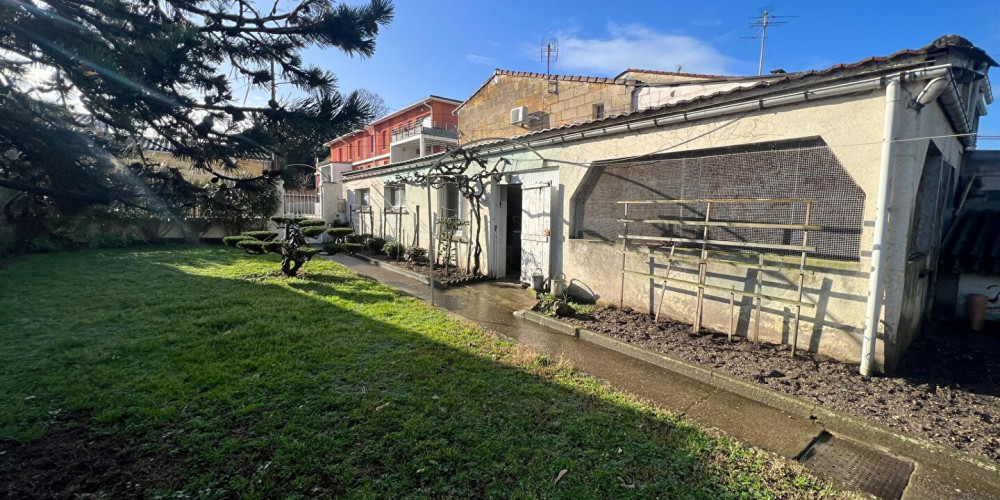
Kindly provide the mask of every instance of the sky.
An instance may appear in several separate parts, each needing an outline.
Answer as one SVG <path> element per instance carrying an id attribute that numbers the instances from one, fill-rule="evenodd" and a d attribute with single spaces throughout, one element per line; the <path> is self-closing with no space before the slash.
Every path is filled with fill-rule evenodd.
<path id="1" fill-rule="evenodd" d="M 761 41 L 743 37 L 755 35 L 748 25 L 766 9 L 788 23 L 769 28 L 763 64 L 764 73 L 780 68 L 790 72 L 821 68 L 924 46 L 943 34 L 960 34 L 1000 61 L 1000 2 L 976 1 L 955 3 L 922 1 L 904 2 L 877 1 L 855 2 L 794 0 L 767 4 L 741 1 L 701 1 L 695 2 L 579 0 L 569 1 L 396 0 L 395 19 L 378 34 L 376 53 L 370 58 L 352 58 L 334 50 L 308 49 L 305 60 L 337 74 L 342 92 L 364 87 L 381 95 L 392 110 L 402 108 L 431 94 L 465 101 L 497 68 L 519 71 L 545 72 L 545 63 L 539 59 L 542 40 L 558 39 L 559 57 L 552 65 L 552 73 L 612 77 L 628 68 L 734 75 L 756 75 Z M 1000 133 L 1000 102 L 981 121 L 981 133 Z M 993 69 L 990 74 L 1000 100 L 1000 71 Z"/>

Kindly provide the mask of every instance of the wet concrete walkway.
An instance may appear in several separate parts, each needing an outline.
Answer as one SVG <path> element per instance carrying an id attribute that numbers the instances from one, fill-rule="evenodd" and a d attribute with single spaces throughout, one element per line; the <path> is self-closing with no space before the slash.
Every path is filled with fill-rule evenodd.
<path id="1" fill-rule="evenodd" d="M 575 337 L 555 332 L 528 320 L 516 317 L 513 312 L 531 307 L 535 301 L 527 291 L 512 283 L 482 282 L 445 290 L 435 289 L 435 305 L 552 357 L 562 357 L 572 362 L 574 367 L 701 425 L 720 429 L 729 436 L 791 459 L 796 458 L 825 431 L 820 423 L 675 373 L 662 367 Z M 1000 491 L 982 491 L 979 485 L 967 485 L 944 476 L 936 467 L 918 464 L 903 498 L 999 498 Z M 429 287 L 424 283 L 396 272 L 347 255 L 339 255 L 328 258 L 392 287 L 424 300 L 429 299 Z"/>

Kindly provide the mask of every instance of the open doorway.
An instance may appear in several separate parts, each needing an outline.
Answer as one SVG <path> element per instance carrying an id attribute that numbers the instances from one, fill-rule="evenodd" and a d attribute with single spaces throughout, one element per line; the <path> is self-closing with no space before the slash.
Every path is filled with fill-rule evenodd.
<path id="1" fill-rule="evenodd" d="M 511 277 L 518 278 L 521 273 L 521 228 L 522 206 L 522 190 L 520 184 L 511 184 L 506 186 L 506 196 L 504 200 L 506 204 L 505 237 L 505 277 Z"/>

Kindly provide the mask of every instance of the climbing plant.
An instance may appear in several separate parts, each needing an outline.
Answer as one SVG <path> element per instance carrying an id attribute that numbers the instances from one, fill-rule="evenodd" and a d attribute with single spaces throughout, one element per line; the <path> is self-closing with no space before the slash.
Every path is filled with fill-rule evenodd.
<path id="1" fill-rule="evenodd" d="M 486 194 L 486 186 L 491 182 L 499 182 L 502 178 L 503 173 L 500 167 L 510 163 L 506 158 L 501 157 L 495 161 L 491 167 L 486 160 L 480 157 L 479 149 L 461 146 L 440 157 L 425 173 L 415 172 L 405 176 L 397 174 L 396 181 L 419 187 L 441 189 L 447 184 L 454 184 L 463 198 L 468 201 L 472 217 L 469 223 L 473 231 L 470 240 L 473 249 L 471 269 L 466 269 L 473 274 L 481 274 L 481 253 L 482 211 Z"/>

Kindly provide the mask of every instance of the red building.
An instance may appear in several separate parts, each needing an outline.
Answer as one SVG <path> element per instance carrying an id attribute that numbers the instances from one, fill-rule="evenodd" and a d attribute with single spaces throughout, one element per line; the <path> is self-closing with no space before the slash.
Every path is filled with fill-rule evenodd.
<path id="1" fill-rule="evenodd" d="M 350 132 L 325 144 L 330 147 L 331 154 L 330 158 L 332 163 L 350 163 L 353 171 L 407 160 L 443 151 L 449 146 L 457 145 L 457 117 L 452 114 L 461 101 L 431 95 L 413 104 L 378 119 L 364 128 Z"/>

